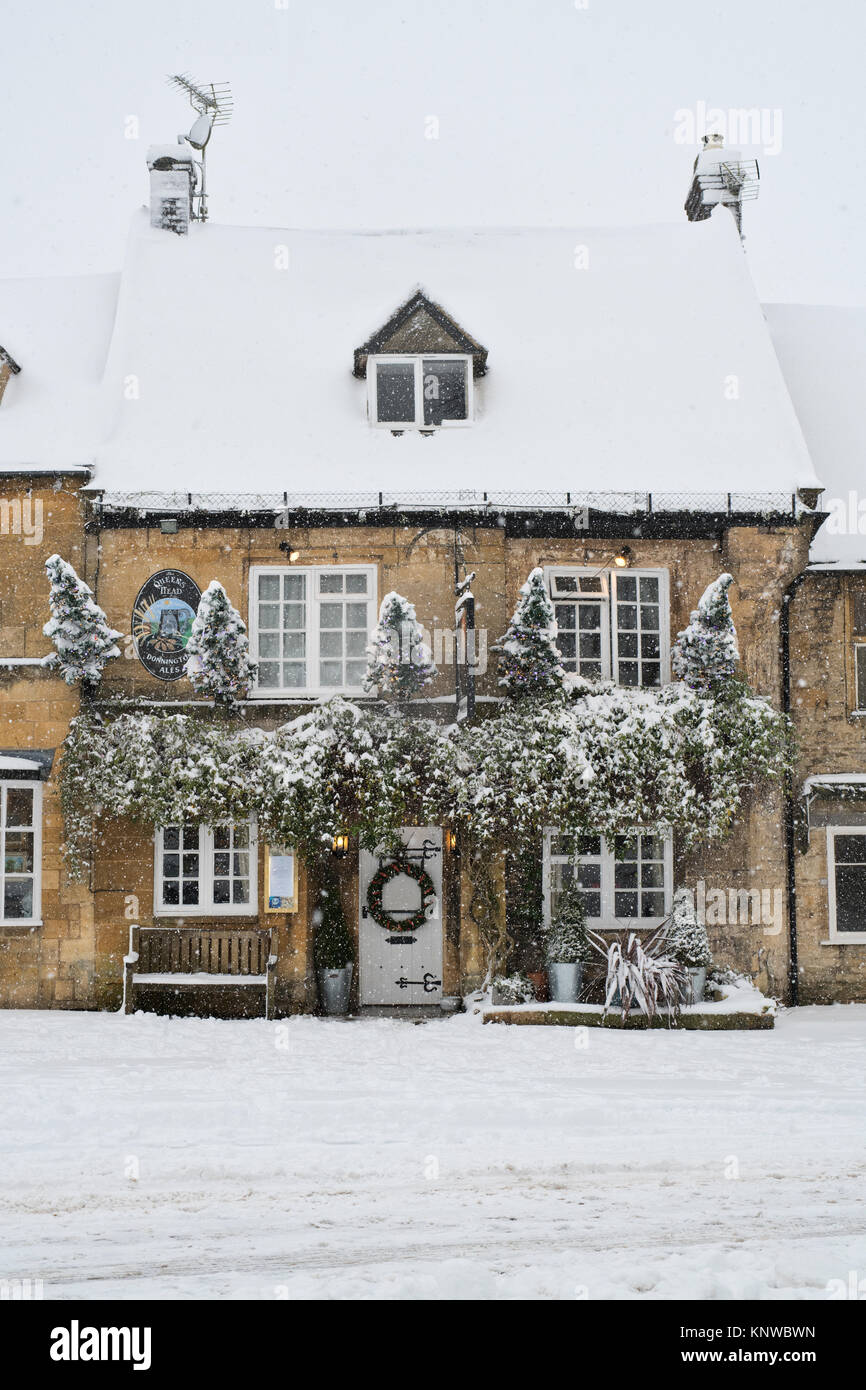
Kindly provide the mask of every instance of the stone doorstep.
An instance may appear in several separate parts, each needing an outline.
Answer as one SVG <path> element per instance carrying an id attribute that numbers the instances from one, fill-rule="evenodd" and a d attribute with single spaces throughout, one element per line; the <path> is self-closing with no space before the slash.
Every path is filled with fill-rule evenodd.
<path id="1" fill-rule="evenodd" d="M 442 1009 L 438 1004 L 428 1005 L 361 1006 L 344 1017 L 356 1020 L 385 1018 L 417 1022 L 453 1017 L 456 1011 Z"/>
<path id="2" fill-rule="evenodd" d="M 482 1011 L 482 1023 L 539 1026 L 603 1027 L 613 1029 L 631 1029 L 664 1028 L 711 1031 L 734 1030 L 768 1030 L 774 1027 L 775 1015 L 771 1012 L 756 1014 L 744 1012 L 727 1012 L 704 1010 L 681 1013 L 675 1022 L 670 1024 L 666 1015 L 656 1015 L 650 1023 L 644 1015 L 631 1014 L 625 1023 L 618 1013 L 605 1015 L 600 1012 L 576 1009 L 564 1010 L 494 1009 Z"/>

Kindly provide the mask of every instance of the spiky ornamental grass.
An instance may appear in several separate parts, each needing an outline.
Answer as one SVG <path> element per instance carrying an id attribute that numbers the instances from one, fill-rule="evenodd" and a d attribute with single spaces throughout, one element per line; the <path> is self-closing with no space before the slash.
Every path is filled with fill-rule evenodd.
<path id="1" fill-rule="evenodd" d="M 605 1014 L 611 1010 L 618 995 L 621 1018 L 626 1022 L 633 1008 L 646 1015 L 650 1023 L 659 1009 L 665 1009 L 672 1024 L 676 1019 L 686 990 L 685 967 L 667 952 L 663 929 L 659 929 L 643 939 L 635 932 L 622 933 L 609 940 L 596 933 L 589 933 L 591 943 L 606 965 Z"/>
<path id="2" fill-rule="evenodd" d="M 54 553 L 44 564 L 50 580 L 49 604 L 53 617 L 43 626 L 43 633 L 54 643 L 55 651 L 43 662 L 47 668 L 57 670 L 68 686 L 79 684 L 85 693 L 92 693 L 99 684 L 106 661 L 121 656 L 115 641 L 123 635 L 109 626 L 106 615 L 93 599 L 92 591 L 70 564 Z"/>

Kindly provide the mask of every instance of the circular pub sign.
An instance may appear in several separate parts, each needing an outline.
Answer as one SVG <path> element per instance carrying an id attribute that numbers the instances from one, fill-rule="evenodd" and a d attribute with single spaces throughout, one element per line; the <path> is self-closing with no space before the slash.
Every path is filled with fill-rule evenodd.
<path id="1" fill-rule="evenodd" d="M 132 631 L 139 660 L 150 674 L 163 681 L 175 681 L 185 676 L 186 648 L 202 592 L 189 576 L 179 570 L 167 569 L 153 574 L 140 589 L 133 610 Z"/>

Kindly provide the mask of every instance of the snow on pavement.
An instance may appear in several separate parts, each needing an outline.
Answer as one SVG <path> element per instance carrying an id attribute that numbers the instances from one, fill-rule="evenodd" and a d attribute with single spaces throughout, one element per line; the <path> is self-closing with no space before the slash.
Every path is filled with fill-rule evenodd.
<path id="1" fill-rule="evenodd" d="M 341 1021 L 299 1017 L 271 1023 L 32 1011 L 0 1011 L 0 1279 L 40 1278 L 47 1298 L 746 1298 L 826 1298 L 827 1280 L 866 1276 L 866 1214 L 862 1201 L 866 1161 L 866 1005 L 803 1009 L 781 1014 L 774 1032 L 648 1033 L 486 1026 L 470 1015 L 418 1025 L 388 1020 Z"/>

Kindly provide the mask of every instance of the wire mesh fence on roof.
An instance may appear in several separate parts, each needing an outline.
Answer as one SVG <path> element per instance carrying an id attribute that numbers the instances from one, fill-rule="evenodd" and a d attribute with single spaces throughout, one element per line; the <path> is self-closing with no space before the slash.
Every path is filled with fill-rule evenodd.
<path id="1" fill-rule="evenodd" d="M 144 513 L 225 512 L 244 513 L 313 511 L 317 512 L 444 511 L 474 511 L 484 513 L 503 511 L 592 511 L 619 515 L 694 512 L 728 515 L 741 514 L 796 517 L 814 510 L 792 493 L 582 491 L 484 491 L 463 489 L 422 492 L 373 491 L 338 493 L 293 492 L 273 493 L 217 493 L 152 491 L 95 493 L 95 500 L 106 512 L 129 511 Z"/>

